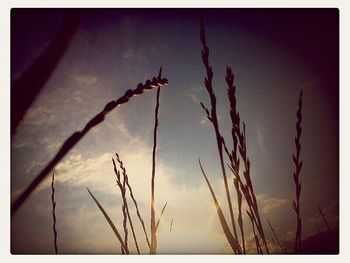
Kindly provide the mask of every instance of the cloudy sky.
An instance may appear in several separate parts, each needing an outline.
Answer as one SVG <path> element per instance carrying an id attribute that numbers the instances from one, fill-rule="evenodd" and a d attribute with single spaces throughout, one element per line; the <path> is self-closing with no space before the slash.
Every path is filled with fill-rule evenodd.
<path id="1" fill-rule="evenodd" d="M 196 161 L 200 158 L 224 209 L 227 211 L 214 132 L 199 104 L 200 100 L 209 106 L 209 98 L 203 84 L 205 71 L 202 63 L 197 12 L 191 9 L 100 10 L 88 9 L 84 14 L 68 48 L 48 81 L 11 138 L 11 196 L 12 202 L 55 155 L 64 141 L 75 131 L 81 130 L 89 119 L 104 108 L 106 103 L 121 96 L 125 90 L 136 87 L 138 83 L 157 75 L 159 68 L 163 66 L 163 74 L 169 81 L 169 86 L 161 90 L 160 100 L 156 180 L 156 210 L 158 216 L 164 203 L 168 202 L 158 233 L 158 253 L 229 253 L 230 249 L 222 230 L 209 192 Z M 251 174 L 268 240 L 272 235 L 266 223 L 266 218 L 271 221 L 286 247 L 294 239 L 295 216 L 292 206 L 294 191 L 292 154 L 294 147 L 296 112 L 299 93 L 303 88 L 302 173 L 301 215 L 303 220 L 303 238 L 317 232 L 316 223 L 325 230 L 317 206 L 323 208 L 332 228 L 338 227 L 339 184 L 338 39 L 338 13 L 336 9 L 230 9 L 204 10 L 204 16 L 211 63 L 214 72 L 213 87 L 217 96 L 219 123 L 223 136 L 230 142 L 230 121 L 225 81 L 225 67 L 230 64 L 235 74 L 237 103 L 241 118 L 246 123 L 248 152 L 251 162 Z M 149 231 L 150 221 L 150 193 L 155 97 L 156 91 L 150 91 L 131 100 L 108 115 L 104 123 L 94 128 L 55 168 L 56 186 L 58 244 L 60 253 L 120 253 L 120 248 L 112 231 L 85 189 L 89 187 L 120 229 L 122 224 L 121 199 L 115 184 L 112 159 L 115 153 L 119 153 L 126 167 L 132 187 Z M 52 42 L 67 15 L 67 10 L 25 10 L 13 9 L 11 13 L 11 80 L 15 81 Z M 53 253 L 50 180 L 45 180 L 11 219 L 11 252 L 16 253 Z M 246 237 L 253 253 L 254 249 L 249 222 L 245 216 Z M 141 227 L 137 224 L 142 250 L 147 253 L 146 244 L 142 239 Z M 173 230 L 168 231 L 173 218 Z"/>

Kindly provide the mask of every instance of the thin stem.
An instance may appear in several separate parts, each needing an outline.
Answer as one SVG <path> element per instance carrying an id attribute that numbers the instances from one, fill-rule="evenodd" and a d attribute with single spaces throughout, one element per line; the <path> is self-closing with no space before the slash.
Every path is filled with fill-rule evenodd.
<path id="1" fill-rule="evenodd" d="M 157 136 L 157 129 L 159 125 L 158 115 L 159 107 L 160 88 L 158 88 L 157 91 L 156 101 L 155 114 L 155 118 L 154 133 L 153 138 L 154 136 L 154 142 L 152 156 L 152 170 L 151 191 L 151 246 L 150 253 L 152 254 L 156 254 L 157 244 L 156 230 L 155 215 L 155 193 L 154 195 L 155 187 L 155 177 L 156 161 L 155 154 L 156 156 Z"/>
<path id="2" fill-rule="evenodd" d="M 53 226 L 54 242 L 55 254 L 58 254 L 57 236 L 56 223 L 56 215 L 55 211 L 56 209 L 55 192 L 54 184 L 55 176 L 53 172 L 52 177 L 51 187 L 52 193 L 51 197 L 52 205 L 52 210 L 53 222 Z"/>
<path id="3" fill-rule="evenodd" d="M 297 116 L 296 131 L 297 133 L 295 139 L 296 155 L 293 154 L 293 160 L 295 167 L 295 171 L 293 174 L 295 186 L 296 197 L 296 201 L 293 201 L 293 208 L 296 214 L 297 224 L 296 234 L 295 239 L 295 250 L 294 248 L 295 253 L 301 253 L 302 248 L 301 245 L 301 236 L 302 224 L 300 214 L 300 198 L 301 188 L 300 173 L 302 166 L 302 162 L 300 159 L 301 146 L 300 142 L 302 130 L 301 124 L 302 118 L 302 98 L 303 92 L 301 89 L 298 105 L 298 110 L 296 116 Z"/>

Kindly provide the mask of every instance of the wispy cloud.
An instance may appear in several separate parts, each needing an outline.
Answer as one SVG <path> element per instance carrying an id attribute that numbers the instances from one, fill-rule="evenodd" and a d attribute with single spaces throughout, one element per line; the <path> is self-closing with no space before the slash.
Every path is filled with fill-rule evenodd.
<path id="1" fill-rule="evenodd" d="M 195 86 L 191 87 L 192 88 L 186 90 L 186 95 L 192 99 L 192 101 L 196 103 L 197 104 L 199 104 L 201 100 L 199 97 L 199 95 L 203 90 L 204 92 L 204 88 L 200 86 Z"/>
<path id="2" fill-rule="evenodd" d="M 268 199 L 264 199 L 261 201 L 262 205 L 262 212 L 266 215 L 267 215 L 272 211 L 278 208 L 287 202 L 287 199 L 283 198 L 266 198 Z"/>
<path id="3" fill-rule="evenodd" d="M 97 82 L 98 80 L 98 78 L 96 76 L 87 74 L 82 74 L 80 75 L 73 75 L 72 78 L 79 83 L 86 85 L 91 85 Z"/>
<path id="4" fill-rule="evenodd" d="M 127 49 L 122 55 L 122 58 L 125 59 L 137 59 L 141 60 L 145 58 L 138 52 L 134 49 L 132 48 Z"/>
<path id="5" fill-rule="evenodd" d="M 27 112 L 23 121 L 23 124 L 30 125 L 38 126 L 47 125 L 51 125 L 56 123 L 56 115 L 52 109 L 48 107 L 44 106 L 36 106 L 29 108 Z"/>

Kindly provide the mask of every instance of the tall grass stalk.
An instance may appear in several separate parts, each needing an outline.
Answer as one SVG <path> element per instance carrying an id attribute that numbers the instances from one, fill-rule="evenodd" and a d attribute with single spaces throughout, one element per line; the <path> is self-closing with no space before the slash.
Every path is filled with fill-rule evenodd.
<path id="1" fill-rule="evenodd" d="M 137 216 L 142 226 L 143 232 L 144 232 L 146 241 L 149 248 L 150 248 L 150 244 L 144 221 L 139 210 L 138 204 L 133 193 L 132 187 L 131 186 L 129 182 L 128 176 L 126 172 L 126 169 L 117 152 L 116 154 L 116 158 L 122 171 L 124 176 L 126 185 L 128 188 L 131 199 L 132 199 L 136 210 Z"/>
<path id="2" fill-rule="evenodd" d="M 333 237 L 333 234 L 331 229 L 326 218 L 324 213 L 323 212 L 319 206 L 318 209 L 326 226 L 328 230 L 330 236 Z"/>
<path id="3" fill-rule="evenodd" d="M 276 233 L 269 220 L 267 218 L 268 225 L 269 225 L 272 232 L 278 244 L 278 246 L 280 250 L 281 254 L 286 254 L 286 252 L 282 245 L 281 244 L 279 239 Z"/>
<path id="4" fill-rule="evenodd" d="M 52 176 L 51 187 L 52 195 L 51 193 L 52 208 L 53 224 L 53 228 L 54 244 L 55 254 L 58 254 L 58 250 L 57 239 L 58 234 L 56 228 L 56 209 L 55 192 L 55 188 L 54 186 L 55 176 L 53 172 Z"/>
<path id="5" fill-rule="evenodd" d="M 294 249 L 295 253 L 301 253 L 302 249 L 301 244 L 301 239 L 302 223 L 300 215 L 300 197 L 301 189 L 300 172 L 302 167 L 302 163 L 304 163 L 300 160 L 300 156 L 301 146 L 300 141 L 302 130 L 301 124 L 302 118 L 302 99 L 303 91 L 301 90 L 299 98 L 297 114 L 296 132 L 295 143 L 296 151 L 295 156 L 293 153 L 293 161 L 295 166 L 295 170 L 293 173 L 294 181 L 295 185 L 296 199 L 293 203 L 293 208 L 296 214 L 297 226 L 296 230 L 295 239 Z"/>
<path id="6" fill-rule="evenodd" d="M 128 205 L 126 197 L 126 182 L 127 180 L 126 171 L 124 167 L 122 162 L 119 163 L 122 170 L 123 178 L 123 184 L 121 181 L 121 175 L 116 166 L 114 159 L 112 159 L 114 168 L 114 171 L 116 175 L 116 180 L 120 190 L 123 202 L 122 208 L 123 216 L 124 239 L 124 243 L 127 247 L 128 245 L 128 238 L 127 219 L 129 222 L 132 233 L 136 249 L 138 254 L 140 254 L 140 252 L 132 221 L 130 214 Z"/>
<path id="7" fill-rule="evenodd" d="M 233 141 L 233 148 L 231 152 L 227 149 L 224 138 L 222 140 L 225 151 L 230 161 L 229 167 L 234 175 L 234 184 L 237 195 L 239 214 L 238 220 L 241 231 L 242 238 L 242 242 L 244 245 L 244 236 L 241 207 L 242 197 L 241 191 L 243 192 L 248 206 L 250 210 L 251 222 L 256 225 L 259 234 L 264 244 L 267 253 L 269 254 L 269 250 L 267 244 L 263 228 L 261 221 L 256 198 L 250 176 L 250 162 L 247 155 L 246 144 L 245 125 L 243 122 L 243 130 L 241 130 L 239 113 L 238 113 L 237 109 L 235 92 L 236 88 L 234 84 L 234 76 L 231 68 L 227 66 L 225 79 L 228 87 L 227 92 L 230 104 L 230 115 L 232 124 L 231 133 Z M 244 165 L 243 174 L 245 179 L 245 183 L 242 182 L 239 173 L 240 164 L 237 152 L 237 146 Z"/>
<path id="8" fill-rule="evenodd" d="M 156 99 L 155 116 L 155 120 L 153 137 L 154 141 L 152 155 L 152 168 L 151 189 L 151 245 L 150 254 L 156 254 L 157 246 L 156 228 L 155 217 L 155 178 L 156 172 L 155 174 L 156 164 L 156 158 L 157 136 L 157 129 L 159 125 L 158 115 L 159 111 L 159 106 L 160 88 L 158 88 L 157 91 Z"/>
<path id="9" fill-rule="evenodd" d="M 208 108 L 204 106 L 203 102 L 200 103 L 204 111 L 206 112 L 208 120 L 211 122 L 214 128 L 216 137 L 218 151 L 220 160 L 220 164 L 223 177 L 224 181 L 226 196 L 228 204 L 231 221 L 233 231 L 235 239 L 238 240 L 238 238 L 236 226 L 233 211 L 230 193 L 228 185 L 226 172 L 224 162 L 223 156 L 223 152 L 222 137 L 220 133 L 219 128 L 216 109 L 216 97 L 212 87 L 213 72 L 211 67 L 209 63 L 209 49 L 206 42 L 206 36 L 203 19 L 200 16 L 200 38 L 202 45 L 203 50 L 202 51 L 202 59 L 204 66 L 206 70 L 206 76 L 204 82 L 204 84 L 209 95 L 211 104 L 211 109 L 209 113 Z"/>
<path id="10" fill-rule="evenodd" d="M 240 188 L 240 181 L 241 181 L 239 173 L 240 165 L 237 148 L 238 144 L 237 133 L 239 132 L 240 122 L 239 114 L 237 111 L 235 92 L 236 88 L 234 84 L 234 76 L 230 67 L 227 67 L 225 79 L 228 87 L 227 92 L 230 104 L 230 115 L 232 126 L 231 130 L 231 134 L 233 142 L 233 148 L 230 154 L 223 138 L 223 142 L 224 148 L 229 158 L 232 169 L 231 170 L 233 173 L 233 183 L 236 190 L 238 205 L 238 222 L 240 229 L 242 241 L 243 253 L 246 254 L 244 231 L 242 215 L 242 196 Z"/>
<path id="11" fill-rule="evenodd" d="M 161 77 L 161 70 L 158 78 L 152 78 L 152 80 L 146 80 L 145 84 L 139 83 L 136 89 L 132 90 L 131 89 L 127 90 L 123 96 L 106 104 L 103 110 L 90 120 L 85 126 L 83 130 L 75 132 L 65 141 L 60 149 L 53 159 L 49 162 L 47 166 L 41 171 L 24 191 L 20 195 L 11 206 L 11 215 L 15 214 L 18 209 L 54 167 L 92 128 L 98 125 L 104 121 L 106 115 L 118 106 L 126 103 L 134 96 L 142 94 L 146 90 L 151 90 L 155 88 L 159 89 L 159 88 L 167 85 L 169 81 L 165 78 Z"/>
<path id="12" fill-rule="evenodd" d="M 255 227 L 256 223 L 255 218 L 253 214 L 252 209 L 249 213 L 249 211 L 246 211 L 249 218 L 251 222 L 254 238 L 256 246 L 257 252 L 259 254 L 263 254 L 263 252 L 260 244 L 259 239 L 256 233 Z"/>

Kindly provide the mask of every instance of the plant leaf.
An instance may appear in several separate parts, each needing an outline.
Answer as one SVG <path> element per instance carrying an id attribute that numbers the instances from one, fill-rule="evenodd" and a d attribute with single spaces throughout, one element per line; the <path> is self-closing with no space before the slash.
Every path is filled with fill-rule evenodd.
<path id="1" fill-rule="evenodd" d="M 229 226 L 228 228 L 227 222 L 225 218 L 219 203 L 212 188 L 206 175 L 201 164 L 201 163 L 199 159 L 199 164 L 203 175 L 206 181 L 212 196 L 220 221 L 222 227 L 225 235 L 230 244 L 233 251 L 238 253 L 242 255 L 242 251 L 240 246 L 238 242 L 234 237 L 230 231 Z"/>
<path id="2" fill-rule="evenodd" d="M 104 209 L 91 192 L 87 187 L 87 190 L 103 214 L 105 218 L 111 227 L 114 233 L 119 241 L 121 245 L 125 251 L 129 251 L 128 250 L 125 245 L 117 229 L 112 221 Z"/>

